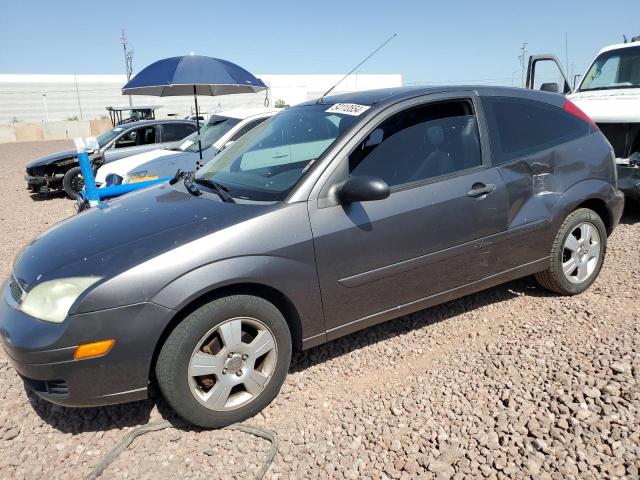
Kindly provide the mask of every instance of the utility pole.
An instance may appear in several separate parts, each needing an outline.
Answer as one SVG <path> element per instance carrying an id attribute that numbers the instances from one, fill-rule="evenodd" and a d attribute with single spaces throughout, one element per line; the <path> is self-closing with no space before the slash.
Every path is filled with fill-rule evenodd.
<path id="1" fill-rule="evenodd" d="M 133 50 L 128 48 L 128 39 L 126 33 L 127 33 L 126 29 L 121 29 L 121 36 L 120 40 L 123 47 L 123 51 L 125 63 L 125 70 L 126 74 L 127 82 L 131 79 L 132 72 Z M 132 99 L 130 94 L 129 97 L 129 105 L 132 106 Z"/>
<path id="2" fill-rule="evenodd" d="M 80 120 L 83 120 L 83 115 L 80 97 L 78 84 L 77 79 L 77 75 L 74 75 L 75 86 L 76 90 L 78 104 Z"/>
<path id="3" fill-rule="evenodd" d="M 523 42 L 522 47 L 519 49 L 523 52 L 522 53 L 519 57 L 521 64 L 521 85 L 523 89 L 525 86 L 525 60 L 527 57 L 528 52 L 526 48 L 528 44 L 527 42 Z"/>

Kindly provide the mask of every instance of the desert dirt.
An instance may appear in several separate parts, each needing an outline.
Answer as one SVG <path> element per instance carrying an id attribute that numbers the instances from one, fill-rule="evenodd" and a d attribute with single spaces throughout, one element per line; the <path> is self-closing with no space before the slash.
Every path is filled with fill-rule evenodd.
<path id="1" fill-rule="evenodd" d="M 546 292 L 529 277 L 373 327 L 319 347 L 295 354 L 287 381 L 273 404 L 245 423 L 276 432 L 280 447 L 266 478 L 499 478 L 566 479 L 639 478 L 640 454 L 640 208 L 631 204 L 609 241 L 605 265 L 595 285 L 577 297 L 562 297 Z M 52 405 L 26 393 L 22 383 L 0 348 L 0 479 L 83 478 L 128 431 L 153 421 L 176 418 L 161 398 L 102 408 L 72 409 Z M 174 479 L 179 478 L 251 478 L 264 460 L 270 443 L 241 432 L 223 430 L 211 431 L 180 427 L 142 435 L 104 471 L 102 478 Z M 75 213 L 74 204 L 63 195 L 33 196 L 25 189 L 24 164 L 31 159 L 69 147 L 68 141 L 0 145 L 0 222 L 2 226 L 0 276 L 7 278 L 15 255 L 34 236 Z"/>

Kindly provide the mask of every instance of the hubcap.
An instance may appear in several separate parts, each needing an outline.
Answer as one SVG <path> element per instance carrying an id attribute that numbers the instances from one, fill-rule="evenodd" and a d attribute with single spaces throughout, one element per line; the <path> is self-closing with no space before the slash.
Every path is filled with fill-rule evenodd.
<path id="1" fill-rule="evenodd" d="M 563 272 L 566 278 L 572 283 L 581 283 L 591 277 L 597 266 L 601 253 L 600 236 L 596 227 L 592 223 L 584 222 L 574 228 L 566 238 L 563 249 L 562 266 Z"/>
<path id="2" fill-rule="evenodd" d="M 191 356 L 188 373 L 191 392 L 200 403 L 211 410 L 220 411 L 235 409 L 252 401 L 267 385 L 273 374 L 277 359 L 277 346 L 273 335 L 267 326 L 255 318 L 237 317 L 228 320 L 210 330 L 198 343 Z"/>

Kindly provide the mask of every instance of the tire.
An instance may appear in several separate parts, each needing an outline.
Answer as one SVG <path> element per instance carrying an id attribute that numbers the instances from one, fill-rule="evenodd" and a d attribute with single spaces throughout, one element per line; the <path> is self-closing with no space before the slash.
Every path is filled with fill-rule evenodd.
<path id="1" fill-rule="evenodd" d="M 605 257 L 607 236 L 606 228 L 600 216 L 595 212 L 586 208 L 580 208 L 568 215 L 562 224 L 554 240 L 550 256 L 550 263 L 548 269 L 535 275 L 537 282 L 545 289 L 564 295 L 575 295 L 583 292 L 595 281 L 601 269 Z M 589 225 L 594 230 L 585 230 Z M 573 240 L 568 236 L 573 235 Z M 597 253 L 597 257 L 591 257 Z"/>
<path id="2" fill-rule="evenodd" d="M 211 428 L 219 428 L 242 421 L 255 415 L 268 405 L 277 395 L 287 375 L 291 357 L 292 345 L 290 330 L 281 312 L 272 304 L 261 298 L 245 295 L 235 295 L 214 300 L 201 306 L 185 317 L 168 336 L 159 353 L 155 370 L 158 385 L 164 398 L 181 417 L 195 425 Z M 269 335 L 273 346 L 267 351 Z M 238 336 L 238 322 L 242 331 Z"/>
<path id="3" fill-rule="evenodd" d="M 81 170 L 79 166 L 76 166 L 67 171 L 63 177 L 62 186 L 65 192 L 68 197 L 74 200 L 77 198 L 77 194 L 84 188 L 84 182 L 81 175 Z"/>

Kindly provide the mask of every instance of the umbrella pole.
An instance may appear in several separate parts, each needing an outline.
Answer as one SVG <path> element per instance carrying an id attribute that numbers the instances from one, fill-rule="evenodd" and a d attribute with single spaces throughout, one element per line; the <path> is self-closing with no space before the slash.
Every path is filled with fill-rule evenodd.
<path id="1" fill-rule="evenodd" d="M 196 86 L 194 83 L 193 88 L 194 97 L 196 116 L 197 132 L 198 136 L 199 156 L 200 160 L 202 160 L 202 150 L 201 145 L 200 132 L 199 115 L 197 98 L 196 91 Z"/>

